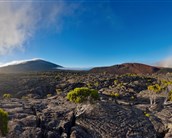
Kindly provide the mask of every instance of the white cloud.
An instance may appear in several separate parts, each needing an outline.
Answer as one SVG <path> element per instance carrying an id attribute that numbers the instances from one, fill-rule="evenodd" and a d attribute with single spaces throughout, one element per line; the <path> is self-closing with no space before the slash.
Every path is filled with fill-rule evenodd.
<path id="1" fill-rule="evenodd" d="M 167 57 L 169 58 L 166 58 L 163 60 L 159 62 L 158 63 L 157 65 L 161 67 L 172 67 L 172 57 Z"/>
<path id="2" fill-rule="evenodd" d="M 43 60 L 44 59 L 36 58 L 32 58 L 34 59 L 22 60 L 18 60 L 9 62 L 4 64 L 2 63 L 0 63 L 0 67 L 3 67 L 11 65 L 23 64 L 28 62 L 31 61 Z"/>
<path id="3" fill-rule="evenodd" d="M 25 41 L 31 36 L 34 31 L 34 27 L 36 23 L 36 22 L 34 19 L 33 13 L 29 11 L 32 11 L 31 3 L 24 4 L 20 4 L 20 6 L 16 6 L 16 3 L 5 3 L 5 2 L 0 4 L 0 55 L 2 55 L 6 54 L 10 52 L 14 49 L 17 48 L 21 48 Z"/>
<path id="4" fill-rule="evenodd" d="M 36 30 L 37 29 L 43 27 L 51 26 L 52 24 L 56 26 L 56 30 L 60 30 L 61 25 L 60 23 L 61 17 L 65 15 L 65 11 L 64 10 L 66 5 L 62 2 L 52 3 L 46 3 L 32 0 L 28 1 L 17 1 L 19 2 L 13 1 L 9 2 L 11 1 L 4 0 L 4 2 L 0 1 L 0 55 L 4 55 L 9 53 L 16 49 L 22 49 L 24 48 L 24 44 L 33 36 Z"/>

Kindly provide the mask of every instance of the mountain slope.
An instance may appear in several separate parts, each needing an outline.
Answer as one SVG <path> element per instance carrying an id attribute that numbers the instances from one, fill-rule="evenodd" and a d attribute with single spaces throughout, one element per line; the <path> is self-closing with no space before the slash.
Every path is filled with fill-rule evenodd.
<path id="1" fill-rule="evenodd" d="M 48 71 L 53 70 L 59 67 L 63 67 L 59 65 L 57 65 L 55 64 L 50 62 L 39 59 L 35 60 L 32 60 L 21 63 L 10 65 L 5 66 L 1 67 L 0 68 L 0 73 L 17 73 L 30 72 L 35 71 L 33 72 L 40 71 Z"/>
<path id="2" fill-rule="evenodd" d="M 106 67 L 97 67 L 90 70 L 90 72 L 97 73 L 106 72 L 116 74 L 124 74 L 128 73 L 141 74 L 150 74 L 155 73 L 161 70 L 161 68 L 157 67 L 155 67 L 143 64 L 137 63 L 127 63 L 123 64 L 117 65 Z"/>

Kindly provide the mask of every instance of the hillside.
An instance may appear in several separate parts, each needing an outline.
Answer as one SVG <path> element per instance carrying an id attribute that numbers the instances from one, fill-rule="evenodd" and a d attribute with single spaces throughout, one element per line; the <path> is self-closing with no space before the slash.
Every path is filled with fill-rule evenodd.
<path id="1" fill-rule="evenodd" d="M 97 67 L 90 70 L 90 72 L 95 73 L 102 73 L 104 72 L 116 74 L 124 74 L 128 73 L 139 74 L 152 74 L 157 72 L 161 70 L 161 68 L 157 67 L 155 67 L 143 64 L 137 63 L 124 63 L 126 64 L 115 65 L 107 67 Z"/>

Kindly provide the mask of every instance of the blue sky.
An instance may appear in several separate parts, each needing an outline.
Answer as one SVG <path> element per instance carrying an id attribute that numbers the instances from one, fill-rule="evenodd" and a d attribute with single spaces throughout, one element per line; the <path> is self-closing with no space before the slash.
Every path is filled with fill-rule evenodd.
<path id="1" fill-rule="evenodd" d="M 76 0 L 74 1 L 64 1 L 60 2 L 54 1 L 39 1 L 35 2 L 31 1 L 27 2 L 2 2 L 7 8 L 0 11 L 5 16 L 4 20 L 6 20 L 7 24 L 14 20 L 13 14 L 16 14 L 16 21 L 14 21 L 15 26 L 11 24 L 12 28 L 3 23 L 3 28 L 8 28 L 3 32 L 8 31 L 11 35 L 5 33 L 0 35 L 6 36 L 2 41 L 0 38 L 0 63 L 8 62 L 14 60 L 20 60 L 36 58 L 41 58 L 68 67 L 81 67 L 104 66 L 112 65 L 127 62 L 141 62 L 147 64 L 155 64 L 158 62 L 168 64 L 165 66 L 171 66 L 172 44 L 172 1 L 144 1 L 145 0 L 138 1 L 132 0 L 118 1 L 114 0 L 108 1 L 92 0 L 85 2 Z M 0 26 L 2 21 L 0 19 Z M 24 19 L 26 16 L 26 22 Z M 12 29 L 16 27 L 18 29 Z"/>

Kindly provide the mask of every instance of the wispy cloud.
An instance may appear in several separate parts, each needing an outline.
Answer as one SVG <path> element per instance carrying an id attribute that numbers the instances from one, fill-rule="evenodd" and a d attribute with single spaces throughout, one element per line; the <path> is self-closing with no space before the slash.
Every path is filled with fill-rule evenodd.
<path id="1" fill-rule="evenodd" d="M 157 63 L 158 66 L 163 67 L 172 67 L 172 57 L 168 57 L 164 59 Z"/>
<path id="2" fill-rule="evenodd" d="M 13 0 L 11 1 L 3 0 L 5 1 L 0 1 L 0 55 L 4 55 L 9 53 L 16 49 L 23 49 L 26 43 L 34 35 L 38 28 L 43 27 L 48 27 L 52 25 L 53 24 L 56 28 L 56 30 L 60 30 L 62 26 L 61 21 L 62 17 L 66 15 L 68 11 L 67 4 L 66 6 L 65 2 L 59 1 L 61 2 L 56 2 L 50 3 L 52 2 L 45 3 L 43 3 L 47 1 L 36 1 L 32 0 L 26 1 L 28 0 L 22 1 L 17 1 Z M 70 9 L 72 10 L 71 6 Z"/>

